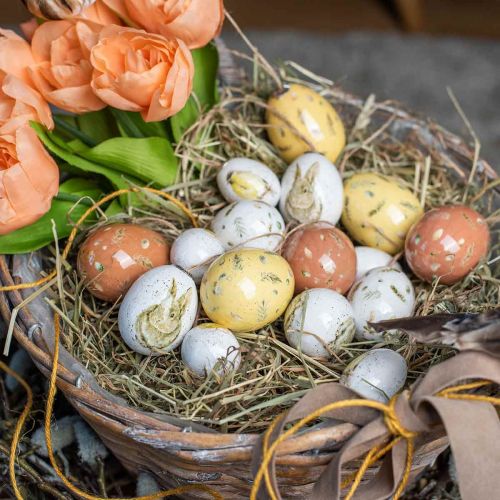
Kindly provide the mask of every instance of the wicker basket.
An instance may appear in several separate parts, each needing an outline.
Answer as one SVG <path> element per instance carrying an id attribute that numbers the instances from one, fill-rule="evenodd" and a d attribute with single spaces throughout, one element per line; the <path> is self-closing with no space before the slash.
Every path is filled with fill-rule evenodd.
<path id="1" fill-rule="evenodd" d="M 94 428 L 106 445 L 130 472 L 147 471 L 152 473 L 163 487 L 168 488 L 188 483 L 203 483 L 217 490 L 226 498 L 248 498 L 252 482 L 251 461 L 253 446 L 260 436 L 254 434 L 222 434 L 195 424 L 138 410 L 100 388 L 92 376 L 78 361 L 62 349 L 57 383 L 59 388 L 84 419 Z M 351 424 L 330 422 L 331 424 L 308 430 L 286 441 L 278 448 L 277 473 L 282 494 L 288 498 L 305 498 L 323 469 L 335 452 L 358 428 Z M 420 149 L 423 156 L 430 155 L 434 163 L 448 167 L 451 173 L 466 182 L 473 163 L 473 152 L 462 140 L 433 123 L 413 116 L 396 104 L 386 103 L 378 106 L 371 118 L 375 128 L 392 116 L 388 131 L 396 142 L 408 142 Z M 35 309 L 29 305 L 19 310 L 14 331 L 15 338 L 28 352 L 41 372 L 47 376 L 52 366 L 53 331 L 35 314 Z M 434 460 L 448 446 L 444 435 L 427 435 L 419 438 L 412 473 L 413 477 Z M 333 91 L 336 107 L 347 124 L 352 124 L 363 105 L 362 100 L 337 89 Z M 9 322 L 13 309 L 24 300 L 20 292 L 0 294 L 0 311 L 5 321 Z M 13 285 L 12 259 L 0 255 L 0 281 L 2 285 Z M 476 174 L 487 181 L 496 178 L 495 171 L 484 161 L 479 161 Z M 186 497 L 200 498 L 203 494 L 195 493 Z M 498 191 L 493 194 L 498 204 L 500 195 Z M 366 477 L 371 477 L 376 470 L 371 468 Z M 352 463 L 353 471 L 357 464 Z"/>

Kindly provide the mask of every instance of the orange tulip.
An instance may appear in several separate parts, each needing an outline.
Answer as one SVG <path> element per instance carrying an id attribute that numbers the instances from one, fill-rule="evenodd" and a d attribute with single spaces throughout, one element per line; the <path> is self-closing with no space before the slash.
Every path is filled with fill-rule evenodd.
<path id="1" fill-rule="evenodd" d="M 0 28 L 0 70 L 6 73 L 12 74 L 28 83 L 30 82 L 29 76 L 27 71 L 27 67 L 34 64 L 34 60 L 30 46 L 24 39 L 12 31 Z"/>
<path id="2" fill-rule="evenodd" d="M 92 77 L 92 68 L 89 58 L 91 50 L 97 41 L 102 26 L 91 22 L 62 20 L 45 22 L 36 29 L 32 42 L 32 48 L 35 64 L 29 68 L 30 75 L 38 90 L 47 101 L 65 110 L 76 113 L 83 113 L 101 109 L 106 106 L 93 92 L 90 85 Z"/>
<path id="3" fill-rule="evenodd" d="M 162 36 L 131 28 L 109 26 L 102 29 L 98 44 L 92 49 L 91 60 L 94 69 L 92 88 L 99 98 L 110 106 L 123 110 L 140 112 L 145 121 L 159 121 L 171 116 L 183 108 L 191 92 L 194 69 L 191 53 L 182 41 L 174 39 L 167 39 Z"/>
<path id="4" fill-rule="evenodd" d="M 51 130 L 54 126 L 50 109 L 47 103 L 39 93 L 22 80 L 13 75 L 7 74 L 0 70 L 0 135 L 13 134 L 16 129 L 32 120 L 43 124 Z"/>
<path id="5" fill-rule="evenodd" d="M 0 234 L 6 234 L 36 221 L 50 209 L 52 198 L 57 194 L 59 185 L 59 171 L 57 165 L 46 151 L 31 127 L 26 124 L 16 130 L 15 135 L 0 136 Z"/>
<path id="6" fill-rule="evenodd" d="M 223 0 L 102 0 L 123 19 L 134 23 L 150 32 L 161 34 L 169 38 L 181 38 L 191 49 L 202 47 L 218 35 L 222 27 L 224 16 Z"/>

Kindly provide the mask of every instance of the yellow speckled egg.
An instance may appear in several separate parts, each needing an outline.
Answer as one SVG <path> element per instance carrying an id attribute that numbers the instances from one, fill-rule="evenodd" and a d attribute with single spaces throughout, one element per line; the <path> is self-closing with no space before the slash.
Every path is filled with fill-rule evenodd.
<path id="1" fill-rule="evenodd" d="M 203 278 L 200 290 L 201 303 L 208 317 L 213 321 L 236 332 L 257 330 L 274 321 L 284 312 L 292 297 L 294 289 L 294 279 L 292 270 L 286 260 L 276 254 L 258 249 L 242 249 L 228 252 L 213 262 Z"/>
<path id="2" fill-rule="evenodd" d="M 346 140 L 344 126 L 339 116 L 331 104 L 322 96 L 308 87 L 296 84 L 292 84 L 289 89 L 270 98 L 266 115 L 266 119 L 269 126 L 268 133 L 270 140 L 285 161 L 290 162 L 299 156 L 307 152 L 314 151 L 322 154 L 327 157 L 330 161 L 335 162 L 345 145 Z"/>
<path id="3" fill-rule="evenodd" d="M 350 234 L 352 238 L 364 245 L 382 250 L 391 254 L 395 254 L 403 249 L 406 234 L 414 223 L 421 217 L 423 211 L 418 200 L 411 191 L 399 185 L 398 182 L 387 177 L 373 173 L 360 173 L 353 176 L 345 182 L 344 187 L 345 204 L 342 216 L 342 222 Z"/>

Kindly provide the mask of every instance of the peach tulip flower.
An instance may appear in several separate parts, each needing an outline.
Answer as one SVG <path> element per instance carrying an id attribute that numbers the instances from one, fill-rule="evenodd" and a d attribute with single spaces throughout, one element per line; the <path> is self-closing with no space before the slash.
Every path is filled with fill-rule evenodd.
<path id="1" fill-rule="evenodd" d="M 57 194 L 59 186 L 59 169 L 55 162 L 46 151 L 32 128 L 26 124 L 16 130 L 15 135 L 0 136 L 0 234 L 6 234 L 35 222 L 50 209 L 52 198 Z"/>
<path id="2" fill-rule="evenodd" d="M 52 129 L 54 125 L 50 109 L 47 103 L 40 94 L 24 81 L 11 74 L 7 74 L 0 70 L 0 135 L 14 134 L 16 129 L 32 120 L 44 124 L 47 128 Z"/>
<path id="3" fill-rule="evenodd" d="M 35 64 L 29 68 L 30 75 L 37 89 L 47 101 L 62 109 L 76 113 L 84 113 L 101 109 L 106 106 L 93 92 L 90 85 L 92 77 L 92 67 L 89 59 L 91 50 L 97 41 L 102 26 L 91 22 L 62 20 L 45 22 L 37 28 L 32 40 L 32 50 Z"/>
<path id="4" fill-rule="evenodd" d="M 144 120 L 148 122 L 163 120 L 175 114 L 183 108 L 191 92 L 194 69 L 191 53 L 182 40 L 168 39 L 162 36 L 131 28 L 109 26 L 103 28 L 97 45 L 92 49 L 91 62 L 94 68 L 92 87 L 99 98 L 110 106 L 123 110 L 140 112 Z"/>
<path id="5" fill-rule="evenodd" d="M 220 33 L 224 18 L 223 0 L 102 0 L 123 19 L 130 21 L 150 32 L 161 34 L 169 38 L 179 38 L 185 42 L 190 49 L 198 48 L 204 46 Z"/>
<path id="6" fill-rule="evenodd" d="M 28 42 L 12 31 L 0 28 L 0 70 L 6 73 L 12 74 L 17 77 L 28 83 L 30 82 L 29 76 L 27 70 L 28 67 L 34 64 L 34 60 L 31 48 Z"/>

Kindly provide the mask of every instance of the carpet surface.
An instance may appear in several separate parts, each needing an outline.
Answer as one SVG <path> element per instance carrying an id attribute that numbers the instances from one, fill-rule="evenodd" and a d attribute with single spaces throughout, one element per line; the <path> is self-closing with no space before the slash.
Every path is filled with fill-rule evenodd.
<path id="1" fill-rule="evenodd" d="M 500 172 L 500 59 L 500 41 L 401 35 L 393 33 L 372 33 L 364 32 L 333 35 L 319 35 L 303 32 L 267 32 L 249 31 L 248 37 L 270 61 L 291 59 L 314 71 L 339 83 L 347 90 L 362 96 L 374 93 L 379 100 L 396 99 L 412 110 L 432 118 L 447 128 L 467 138 L 467 130 L 450 100 L 446 88 L 450 87 L 460 103 L 482 144 L 482 156 Z M 230 48 L 243 49 L 244 45 L 238 35 L 228 29 L 222 36 Z"/>

